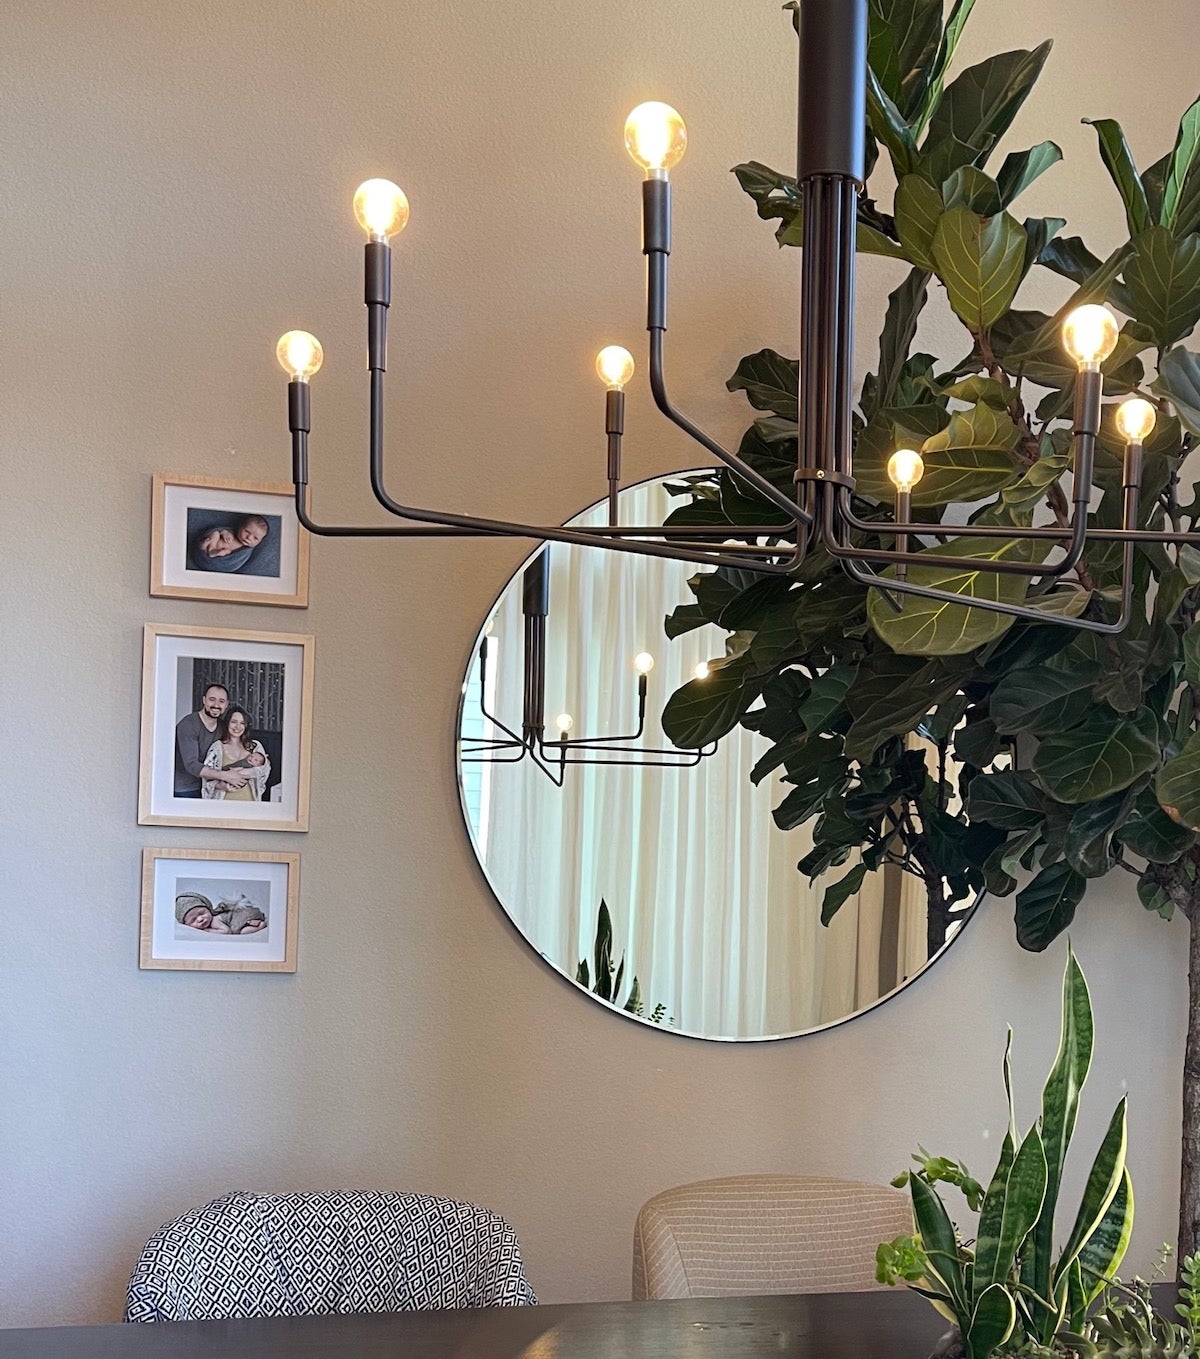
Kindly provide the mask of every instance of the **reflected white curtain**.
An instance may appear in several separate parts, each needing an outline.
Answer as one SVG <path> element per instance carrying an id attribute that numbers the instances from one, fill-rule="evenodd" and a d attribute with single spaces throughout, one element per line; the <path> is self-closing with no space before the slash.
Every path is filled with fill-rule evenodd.
<path id="1" fill-rule="evenodd" d="M 722 740 L 718 753 L 692 768 L 569 765 L 564 788 L 558 789 L 528 761 L 492 766 L 484 862 L 495 890 L 521 931 L 546 958 L 573 977 L 580 959 L 590 959 L 601 898 L 612 914 L 616 960 L 626 955 L 626 984 L 636 974 L 647 1014 L 660 1002 L 675 1028 L 709 1036 L 750 1037 L 791 1032 L 842 1018 L 870 1003 L 924 965 L 924 905 L 919 883 L 907 876 L 885 888 L 885 874 L 869 874 L 862 893 L 846 902 L 828 929 L 819 923 L 824 881 L 811 889 L 795 865 L 811 846 L 809 831 L 779 832 L 770 813 L 787 789 L 773 778 L 754 788 L 748 773 L 766 743 L 740 728 Z M 642 650 L 655 655 L 643 746 L 668 747 L 658 719 L 668 697 L 691 677 L 698 662 L 723 654 L 725 633 L 711 626 L 668 642 L 663 635 L 663 617 L 691 597 L 685 583 L 694 568 L 675 562 L 551 544 L 546 697 L 547 736 L 555 740 L 554 719 L 563 710 L 574 716 L 573 738 L 633 732 L 636 726 L 637 686 L 631 658 Z M 524 621 L 519 577 L 500 605 L 489 642 L 497 719 L 520 731 Z M 625 523 L 660 523 L 672 504 L 660 483 L 623 491 L 620 510 Z M 574 522 L 602 522 L 603 506 Z"/>

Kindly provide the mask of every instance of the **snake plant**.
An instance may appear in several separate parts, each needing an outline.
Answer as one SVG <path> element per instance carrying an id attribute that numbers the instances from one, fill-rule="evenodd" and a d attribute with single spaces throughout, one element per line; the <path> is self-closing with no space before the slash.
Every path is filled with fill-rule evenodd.
<path id="1" fill-rule="evenodd" d="M 1093 1051 L 1093 1014 L 1086 980 L 1070 950 L 1063 984 L 1061 1041 L 1043 1090 L 1040 1115 L 1023 1136 L 1018 1133 L 1012 1092 L 1010 1028 L 1002 1067 L 1010 1117 L 998 1164 L 981 1201 L 973 1245 L 957 1230 L 935 1186 L 942 1181 L 967 1191 L 979 1188 L 960 1164 L 922 1152 L 916 1168 L 893 1182 L 910 1188 L 915 1234 L 879 1246 L 876 1275 L 881 1283 L 904 1282 L 928 1299 L 954 1326 L 965 1359 L 986 1359 L 990 1355 L 1052 1348 L 1060 1332 L 1084 1333 L 1088 1310 L 1117 1270 L 1129 1242 L 1134 1213 L 1133 1191 L 1126 1165 L 1126 1099 L 1119 1100 L 1090 1170 L 1073 1226 L 1064 1244 L 1055 1249 L 1054 1226 L 1064 1168 Z"/>

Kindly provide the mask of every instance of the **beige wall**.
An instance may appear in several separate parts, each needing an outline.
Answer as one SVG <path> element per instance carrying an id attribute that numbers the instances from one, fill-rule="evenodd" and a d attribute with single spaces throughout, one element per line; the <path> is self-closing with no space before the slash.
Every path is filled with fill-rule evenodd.
<path id="1" fill-rule="evenodd" d="M 899 999 L 851 1026 L 778 1046 L 710 1046 L 635 1027 L 587 1003 L 529 954 L 484 888 L 458 819 L 451 728 L 463 662 L 477 621 L 523 547 L 316 543 L 308 613 L 147 598 L 149 475 L 157 469 L 270 480 L 288 476 L 283 381 L 271 353 L 276 335 L 297 324 L 321 335 L 328 358 L 315 390 L 313 470 L 320 513 L 366 515 L 360 250 L 347 199 L 360 177 L 387 172 L 408 188 L 415 215 L 396 257 L 390 475 L 425 503 L 561 520 L 602 489 L 602 435 L 590 356 L 600 341 L 638 342 L 642 303 L 637 174 L 619 146 L 623 113 L 641 97 L 670 97 L 688 116 L 694 146 L 678 174 L 672 370 L 679 398 L 702 420 L 732 435 L 744 417 L 722 384 L 741 354 L 766 343 L 792 350 L 793 271 L 726 172 L 738 160 L 791 161 L 792 43 L 778 4 L 693 0 L 422 4 L 353 0 L 9 3 L 3 40 L 0 448 L 3 452 L 3 869 L 0 1317 L 10 1324 L 114 1319 L 135 1250 L 166 1216 L 228 1188 L 404 1187 L 473 1197 L 507 1212 L 522 1236 L 534 1284 L 547 1301 L 628 1296 L 631 1223 L 639 1201 L 668 1183 L 735 1170 L 807 1170 L 880 1178 L 899 1170 L 917 1139 L 986 1171 L 996 1147 L 1003 1024 L 1015 1023 L 1023 1117 L 1053 1048 L 1062 949 L 1032 959 L 1012 943 L 1010 904 L 991 904 L 946 961 Z M 136 824 L 140 634 L 144 621 L 309 631 L 318 639 L 311 834 L 140 829 Z M 1044 87 L 1020 120 L 1020 145 L 1055 135 L 1070 159 L 1029 196 L 1028 212 L 1062 210 L 1103 251 L 1120 223 L 1081 115 L 1121 115 L 1144 164 L 1164 150 L 1193 89 L 1199 21 L 1189 1 L 980 0 L 972 51 L 1059 39 Z M 1091 895 L 1073 934 L 1098 1002 L 1100 1053 L 1079 1132 L 1094 1147 L 1118 1091 L 1130 1088 L 1140 1265 L 1173 1234 L 1184 966 L 1182 928 L 1145 919 L 1124 879 Z M 303 857 L 300 968 L 295 976 L 141 973 L 136 966 L 140 847 L 173 845 L 299 850 Z M 633 477 L 691 462 L 689 445 L 651 420 L 643 387 L 631 397 L 627 469 Z M 893 273 L 866 267 L 861 310 L 869 343 Z"/>

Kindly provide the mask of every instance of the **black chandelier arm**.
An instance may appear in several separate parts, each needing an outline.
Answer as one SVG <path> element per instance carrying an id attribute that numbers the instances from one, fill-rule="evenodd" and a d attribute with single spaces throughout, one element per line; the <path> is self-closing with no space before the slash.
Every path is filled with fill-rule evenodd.
<path id="1" fill-rule="evenodd" d="M 681 752 L 677 750 L 630 750 L 630 754 L 636 756 L 655 754 L 666 756 L 677 756 L 680 758 L 647 759 L 643 758 L 611 758 L 614 752 L 610 751 L 602 758 L 572 758 L 568 755 L 563 755 L 563 764 L 568 765 L 584 765 L 642 767 L 687 768 L 695 767 L 703 759 L 715 752 L 715 746 L 713 750 L 702 748 L 692 752 Z M 554 749 L 552 744 L 546 748 Z"/>

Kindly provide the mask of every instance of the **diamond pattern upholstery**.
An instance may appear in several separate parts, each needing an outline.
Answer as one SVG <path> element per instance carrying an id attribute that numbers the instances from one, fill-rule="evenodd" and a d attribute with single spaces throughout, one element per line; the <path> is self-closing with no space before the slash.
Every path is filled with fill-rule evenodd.
<path id="1" fill-rule="evenodd" d="M 483 1208 L 446 1198 L 405 1193 L 342 1191 L 275 1195 L 235 1191 L 168 1222 L 151 1237 L 133 1269 L 126 1296 L 125 1321 L 138 1322 L 358 1313 L 469 1307 L 534 1305 L 537 1299 L 525 1275 L 519 1241 L 504 1217 Z"/>

